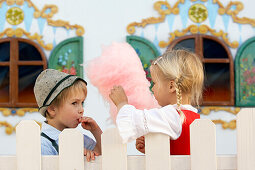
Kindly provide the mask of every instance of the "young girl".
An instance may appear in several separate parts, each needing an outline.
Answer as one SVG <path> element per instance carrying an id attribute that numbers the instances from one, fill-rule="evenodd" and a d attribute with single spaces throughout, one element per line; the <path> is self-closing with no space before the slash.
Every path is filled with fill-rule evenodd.
<path id="1" fill-rule="evenodd" d="M 202 63 L 199 58 L 195 54 L 185 50 L 171 50 L 173 51 L 168 51 L 153 61 L 150 68 L 152 80 L 154 84 L 152 90 L 156 99 L 161 107 L 149 110 L 138 110 L 133 106 L 128 104 L 128 100 L 122 86 L 115 86 L 111 91 L 110 98 L 117 107 L 118 113 L 116 121 L 120 134 L 123 139 L 123 142 L 129 142 L 137 138 L 136 144 L 136 148 L 140 151 L 144 153 L 144 138 L 142 136 L 150 132 L 159 133 L 163 133 L 169 135 L 171 140 L 171 155 L 190 155 L 190 145 L 189 126 L 195 119 L 199 119 L 201 117 L 197 113 L 197 109 L 192 106 L 198 104 L 201 98 L 204 78 L 203 67 Z"/>

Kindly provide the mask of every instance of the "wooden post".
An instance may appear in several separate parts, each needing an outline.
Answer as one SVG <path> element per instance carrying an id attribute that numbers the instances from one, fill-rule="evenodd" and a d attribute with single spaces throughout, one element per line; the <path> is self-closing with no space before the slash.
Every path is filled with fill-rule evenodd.
<path id="1" fill-rule="evenodd" d="M 169 136 L 164 134 L 158 133 L 150 133 L 145 136 L 145 154 L 146 170 L 158 170 L 156 169 L 165 170 L 171 170 L 170 155 L 170 140 Z"/>
<path id="2" fill-rule="evenodd" d="M 241 109 L 237 116 L 237 169 L 240 170 L 254 170 L 255 168 L 255 154 L 254 156 L 255 150 L 255 109 L 253 108 L 244 108 L 246 109 Z"/>
<path id="3" fill-rule="evenodd" d="M 113 129 L 109 129 L 105 131 L 102 135 L 102 170 L 127 170 L 127 145 L 122 143 L 122 140 L 116 127 Z"/>
<path id="4" fill-rule="evenodd" d="M 35 121 L 31 120 L 23 120 L 17 125 L 16 130 L 16 146 L 17 166 L 17 170 L 41 170 L 41 153 L 40 132 L 40 127 Z"/>
<path id="5" fill-rule="evenodd" d="M 71 129 L 67 129 L 63 130 L 59 136 L 59 170 L 84 170 L 84 139 L 83 134 L 81 134 L 78 130 L 69 128 Z"/>
<path id="6" fill-rule="evenodd" d="M 217 170 L 216 148 L 216 134 L 215 125 L 211 120 L 201 119 L 196 119 L 190 126 L 190 134 L 191 164 L 191 170 Z"/>

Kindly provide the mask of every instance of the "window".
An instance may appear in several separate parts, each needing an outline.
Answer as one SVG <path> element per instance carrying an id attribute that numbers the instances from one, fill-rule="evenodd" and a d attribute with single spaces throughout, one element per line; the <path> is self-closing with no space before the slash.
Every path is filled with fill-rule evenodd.
<path id="1" fill-rule="evenodd" d="M 229 50 L 225 43 L 220 40 L 216 37 L 211 36 L 207 35 L 188 35 L 175 40 L 171 43 L 167 49 L 168 50 L 174 49 L 185 48 L 196 53 L 201 59 L 204 65 L 205 73 L 205 89 L 203 93 L 203 105 L 212 105 L 227 106 L 234 105 L 234 76 L 233 59 Z"/>
<path id="2" fill-rule="evenodd" d="M 0 101 L 0 107 L 35 107 L 37 106 L 34 95 L 33 88 L 35 81 L 37 77 L 41 71 L 47 68 L 47 61 L 44 54 L 39 45 L 30 40 L 18 38 L 6 38 L 4 39 L 0 39 Z"/>

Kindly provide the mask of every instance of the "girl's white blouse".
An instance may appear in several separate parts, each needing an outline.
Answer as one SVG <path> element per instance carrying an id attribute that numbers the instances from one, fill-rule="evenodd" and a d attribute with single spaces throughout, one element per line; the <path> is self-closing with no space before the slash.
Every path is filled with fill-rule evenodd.
<path id="1" fill-rule="evenodd" d="M 148 110 L 140 110 L 131 105 L 124 105 L 119 111 L 116 120 L 117 127 L 119 131 L 120 135 L 123 140 L 123 143 L 127 143 L 132 141 L 150 132 L 155 133 L 163 133 L 169 135 L 171 139 L 176 139 L 180 136 L 182 128 L 182 124 L 179 115 L 177 111 L 177 105 L 168 105 L 161 108 L 156 108 Z M 182 105 L 181 108 L 183 110 L 190 110 L 194 112 L 198 110 L 190 105 Z"/>

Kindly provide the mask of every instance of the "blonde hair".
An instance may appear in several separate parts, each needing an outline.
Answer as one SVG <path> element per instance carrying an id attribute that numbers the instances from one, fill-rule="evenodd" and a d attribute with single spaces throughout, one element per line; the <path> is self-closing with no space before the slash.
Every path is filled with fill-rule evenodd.
<path id="1" fill-rule="evenodd" d="M 204 80 L 204 76 L 203 65 L 201 61 L 197 55 L 187 50 L 182 49 L 180 50 L 175 50 L 167 51 L 162 55 L 157 58 L 153 61 L 152 66 L 156 64 L 162 72 L 166 79 L 174 80 L 176 89 L 177 105 L 177 109 L 180 114 L 183 123 L 185 119 L 185 114 L 181 111 L 180 107 L 182 103 L 182 98 L 183 94 L 187 95 L 192 105 L 198 105 L 202 97 L 202 93 Z"/>
<path id="2" fill-rule="evenodd" d="M 87 88 L 85 83 L 84 82 L 84 81 L 78 79 L 78 80 L 75 81 L 74 84 L 66 88 L 61 92 L 60 93 L 52 102 L 50 105 L 52 106 L 59 107 L 65 102 L 68 97 L 70 97 L 70 95 L 75 95 L 73 94 L 81 93 L 81 91 L 85 94 L 87 94 Z M 52 118 L 48 112 L 46 109 L 46 118 Z"/>

